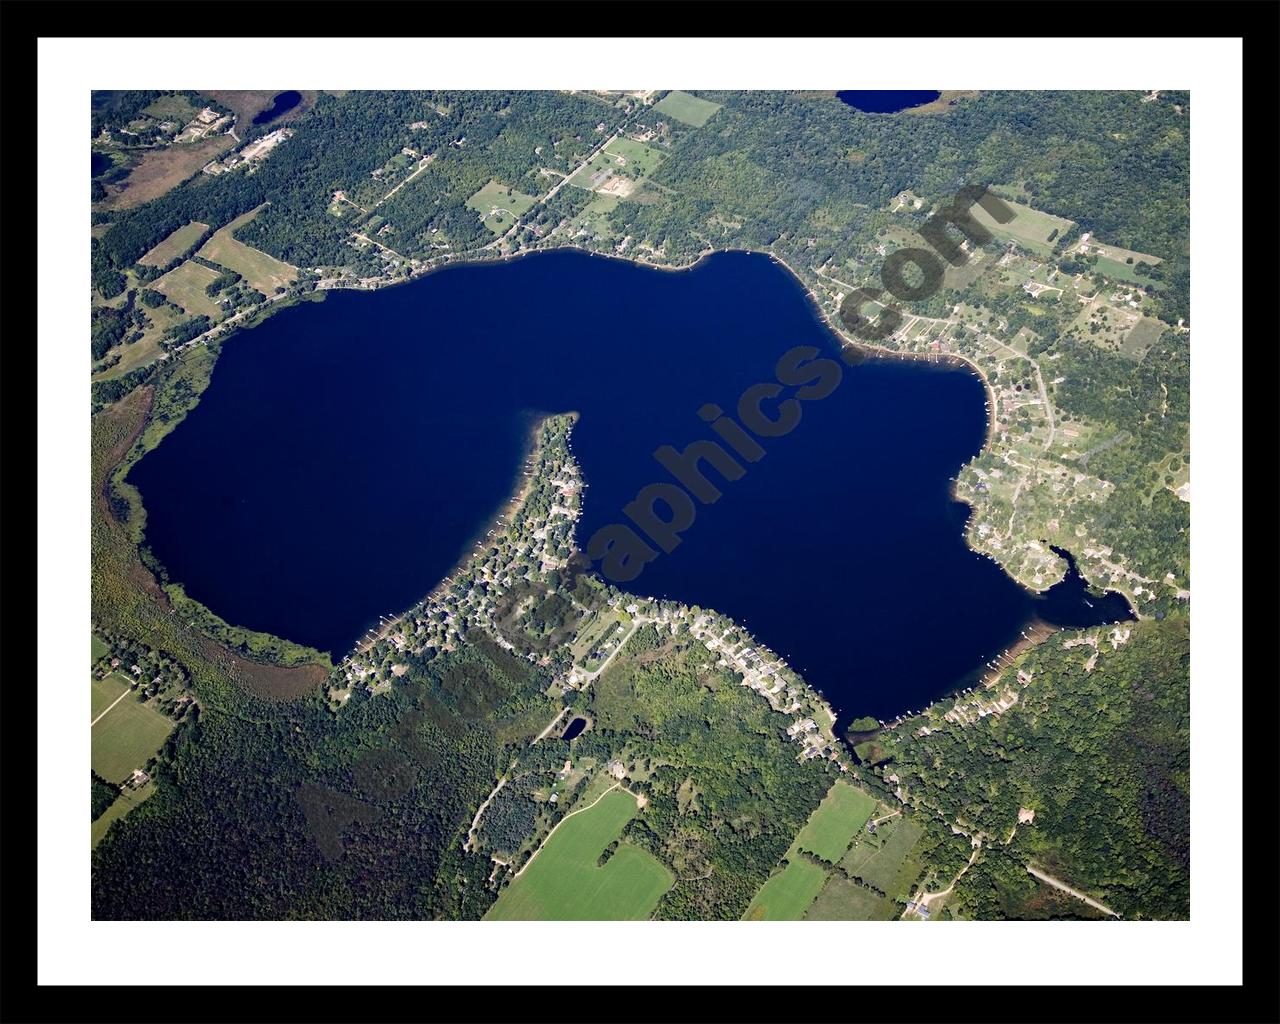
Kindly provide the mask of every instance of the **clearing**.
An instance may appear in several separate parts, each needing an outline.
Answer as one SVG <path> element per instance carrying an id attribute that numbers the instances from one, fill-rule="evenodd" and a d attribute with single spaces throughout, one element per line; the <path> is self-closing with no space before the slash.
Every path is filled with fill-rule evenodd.
<path id="1" fill-rule="evenodd" d="M 662 896 L 674 882 L 674 876 L 661 862 L 640 848 L 621 841 L 603 866 L 597 866 L 598 859 L 637 812 L 637 801 L 631 793 L 612 788 L 594 803 L 563 818 L 521 873 L 511 882 L 485 916 L 493 920 L 636 920 L 647 919 Z"/>
<path id="2" fill-rule="evenodd" d="M 214 234 L 198 253 L 201 257 L 239 273 L 255 290 L 268 297 L 288 287 L 298 276 L 298 269 L 232 237 L 234 232 L 254 218 L 263 207 L 259 206 L 226 225 Z"/>
<path id="3" fill-rule="evenodd" d="M 1027 249 L 1044 256 L 1051 256 L 1055 242 L 1074 225 L 1073 221 L 1040 211 L 1020 203 L 1000 197 L 1014 212 L 1013 219 L 1004 224 L 997 223 L 980 205 L 975 204 L 972 210 L 974 218 L 998 239 L 1015 242 Z"/>
<path id="4" fill-rule="evenodd" d="M 827 872 L 804 857 L 795 856 L 782 871 L 772 875 L 756 893 L 742 920 L 800 920 L 809 907 L 822 889 L 827 879 Z"/>
<path id="5" fill-rule="evenodd" d="M 876 803 L 872 797 L 843 780 L 837 780 L 796 837 L 795 846 L 833 864 L 840 860 L 853 838 L 869 819 Z"/>
<path id="6" fill-rule="evenodd" d="M 694 96 L 683 91 L 672 91 L 654 106 L 654 110 L 667 115 L 685 124 L 695 127 L 701 127 L 720 109 L 720 105 Z"/>
<path id="7" fill-rule="evenodd" d="M 205 315 L 216 321 L 221 315 L 222 309 L 206 292 L 206 287 L 220 276 L 216 271 L 189 260 L 152 283 L 150 287 L 157 291 L 192 315 Z"/>
<path id="8" fill-rule="evenodd" d="M 173 721 L 137 699 L 130 691 L 128 681 L 115 672 L 103 680 L 91 680 L 91 767 L 108 782 L 121 783 L 136 769 L 142 767 L 161 746 L 174 726 Z"/>
<path id="9" fill-rule="evenodd" d="M 892 899 L 907 900 L 913 884 L 922 871 L 922 865 L 910 856 L 924 832 L 920 825 L 899 815 L 880 825 L 874 835 L 868 834 L 861 836 L 841 861 L 841 865 L 850 877 L 855 878 L 883 892 Z"/>
<path id="10" fill-rule="evenodd" d="M 138 163 L 121 183 L 106 185 L 109 196 L 94 208 L 99 209 L 124 210 L 139 206 L 166 193 L 199 172 L 203 166 L 235 145 L 235 139 L 224 133 L 192 144 L 176 144 L 142 153 Z"/>
<path id="11" fill-rule="evenodd" d="M 140 264 L 156 267 L 163 267 L 180 257 L 186 256 L 209 228 L 207 224 L 191 222 L 177 229 L 138 260 Z"/>
<path id="12" fill-rule="evenodd" d="M 501 236 L 514 224 L 516 220 L 534 206 L 537 200 L 533 197 L 520 193 L 496 180 L 492 180 L 467 200 L 466 205 L 473 210 L 480 214 L 481 221 L 496 235 Z"/>
<path id="13" fill-rule="evenodd" d="M 807 920 L 894 920 L 901 914 L 899 906 L 865 885 L 836 874 L 832 876 L 804 915 Z"/>

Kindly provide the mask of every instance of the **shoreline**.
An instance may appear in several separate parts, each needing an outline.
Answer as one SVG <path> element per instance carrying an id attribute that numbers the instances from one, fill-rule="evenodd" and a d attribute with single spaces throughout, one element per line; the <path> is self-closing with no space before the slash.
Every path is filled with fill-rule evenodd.
<path id="1" fill-rule="evenodd" d="M 526 472 L 518 472 L 519 485 L 479 527 L 447 574 L 431 588 L 428 593 L 390 619 L 380 616 L 376 635 L 370 636 L 375 627 L 370 627 L 334 667 L 344 665 L 355 656 L 364 654 L 386 636 L 387 631 L 399 623 L 411 612 L 436 598 L 455 582 L 457 576 L 470 565 L 485 539 L 499 526 L 506 527 L 528 498 L 533 485 L 532 476 Z M 577 410 L 556 413 L 548 412 L 531 414 L 519 464 L 521 468 L 538 449 L 537 435 L 548 420 L 560 416 L 569 417 L 571 430 L 581 416 Z"/>
<path id="2" fill-rule="evenodd" d="M 318 301 L 310 297 L 319 292 L 321 302 L 329 291 L 370 292 L 410 284 L 455 266 L 472 266 L 525 259 L 544 253 L 570 251 L 675 274 L 696 270 L 704 261 L 718 253 L 735 253 L 765 257 L 784 268 L 811 302 L 811 312 L 835 338 L 837 354 L 847 346 L 869 358 L 895 360 L 905 363 L 927 363 L 947 369 L 969 369 L 982 383 L 985 395 L 986 429 L 982 446 L 962 464 L 950 486 L 951 497 L 972 510 L 972 504 L 955 495 L 958 472 L 989 448 L 995 435 L 994 390 L 980 367 L 969 358 L 956 353 L 922 353 L 902 351 L 853 339 L 830 317 L 802 276 L 782 257 L 770 250 L 733 247 L 707 249 L 686 265 L 663 265 L 638 257 L 615 253 L 601 253 L 570 243 L 490 256 L 470 255 L 446 259 L 398 281 L 387 280 L 370 287 L 347 284 L 336 284 L 304 294 L 297 301 Z M 527 476 L 518 489 L 480 526 L 452 568 L 427 594 L 392 617 L 379 616 L 377 626 L 371 626 L 334 666 L 337 668 L 369 650 L 413 610 L 442 593 L 475 556 L 480 541 L 498 525 L 511 518 L 527 498 L 531 484 Z M 278 302 L 265 309 L 258 309 L 242 323 L 216 325 L 212 330 L 223 329 L 216 340 L 222 343 L 296 302 Z M 523 461 L 527 460 L 539 428 L 550 417 L 561 413 L 547 413 L 534 417 L 529 427 Z M 964 545 L 977 554 L 985 554 L 969 543 L 969 513 L 963 533 Z M 1031 595 L 1044 593 L 1024 585 L 1001 566 L 1002 570 Z M 949 690 L 932 703 L 945 699 L 957 691 Z M 568 413 L 575 425 L 579 414 L 575 411 Z"/>

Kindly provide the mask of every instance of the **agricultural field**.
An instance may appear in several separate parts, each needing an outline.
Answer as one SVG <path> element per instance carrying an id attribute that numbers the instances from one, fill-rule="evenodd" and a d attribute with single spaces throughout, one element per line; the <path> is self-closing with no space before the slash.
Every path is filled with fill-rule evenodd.
<path id="1" fill-rule="evenodd" d="M 636 799 L 628 792 L 608 792 L 599 802 L 564 819 L 531 860 L 522 874 L 511 882 L 485 916 L 490 920 L 638 920 L 647 918 L 674 881 L 672 873 L 646 850 L 621 842 L 602 868 L 596 862 L 637 812 Z"/>
<path id="2" fill-rule="evenodd" d="M 1029 250 L 1044 256 L 1051 256 L 1056 240 L 1073 226 L 1073 221 L 1040 211 L 1019 203 L 1005 199 L 1005 203 L 1014 211 L 1015 217 L 1005 224 L 1000 224 L 991 217 L 981 205 L 975 205 L 972 212 L 976 220 L 998 239 L 1015 242 Z"/>
<path id="3" fill-rule="evenodd" d="M 101 680 L 92 680 L 91 719 L 91 763 L 93 770 L 109 782 L 120 783 L 130 776 L 134 769 L 141 768 L 163 743 L 174 726 L 172 720 L 128 694 L 129 684 L 115 673 Z"/>
<path id="4" fill-rule="evenodd" d="M 685 124 L 695 127 L 701 127 L 720 109 L 720 105 L 691 95 L 681 91 L 672 91 L 654 106 L 654 110 L 667 115 Z"/>
<path id="5" fill-rule="evenodd" d="M 1094 268 L 1097 273 L 1114 280 L 1145 286 L 1149 285 L 1159 291 L 1163 286 L 1163 282 L 1151 278 L 1138 273 L 1136 269 L 1136 263 L 1132 265 L 1111 258 L 1099 257 Z"/>
<path id="6" fill-rule="evenodd" d="M 191 222 L 179 228 L 138 259 L 139 264 L 156 267 L 163 267 L 180 257 L 188 255 L 197 242 L 208 229 L 209 225 L 198 222 Z"/>
<path id="7" fill-rule="evenodd" d="M 921 873 L 922 865 L 910 856 L 923 833 L 921 826 L 899 815 L 881 824 L 875 834 L 861 836 L 841 861 L 841 866 L 848 875 L 884 892 L 890 899 L 907 899 L 912 885 Z"/>
<path id="8" fill-rule="evenodd" d="M 837 780 L 796 838 L 795 846 L 833 864 L 837 863 L 849 847 L 851 841 L 865 825 L 876 805 L 875 799 L 841 779 Z"/>
<path id="9" fill-rule="evenodd" d="M 298 269 L 259 250 L 244 244 L 233 237 L 233 232 L 253 218 L 262 207 L 259 207 L 234 220 L 216 232 L 197 253 L 204 258 L 239 273 L 255 289 L 268 298 L 279 289 L 287 288 L 298 276 Z"/>
<path id="10" fill-rule="evenodd" d="M 835 873 L 823 888 L 804 915 L 806 920 L 894 920 L 902 911 L 898 905 L 866 886 Z"/>
<path id="11" fill-rule="evenodd" d="M 827 879 L 827 872 L 804 857 L 794 856 L 783 870 L 772 875 L 756 893 L 742 920 L 800 920 L 822 889 Z"/>
<path id="12" fill-rule="evenodd" d="M 152 283 L 150 287 L 181 307 L 190 315 L 204 315 L 216 320 L 221 316 L 221 308 L 206 292 L 206 287 L 219 277 L 218 272 L 189 260 Z"/>
<path id="13" fill-rule="evenodd" d="M 495 235 L 502 235 L 538 201 L 534 198 L 516 191 L 494 180 L 492 180 L 468 199 L 466 205 L 479 214 L 482 221 Z"/>

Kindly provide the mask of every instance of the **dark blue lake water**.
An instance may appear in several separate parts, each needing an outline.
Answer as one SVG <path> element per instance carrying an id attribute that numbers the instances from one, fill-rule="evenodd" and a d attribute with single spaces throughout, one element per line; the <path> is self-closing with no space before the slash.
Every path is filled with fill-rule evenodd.
<path id="1" fill-rule="evenodd" d="M 267 123 L 294 108 L 301 102 L 302 96 L 298 91 L 291 90 L 278 93 L 273 99 L 272 106 L 260 112 L 254 117 L 252 124 L 259 125 Z"/>
<path id="2" fill-rule="evenodd" d="M 148 509 L 147 539 L 175 581 L 225 619 L 343 655 L 378 616 L 410 607 L 444 577 L 514 489 L 532 415 L 578 409 L 573 446 L 588 484 L 578 539 L 582 546 L 647 484 L 672 479 L 651 455 L 658 446 L 714 437 L 697 412 L 707 402 L 732 411 L 748 385 L 773 381 L 777 358 L 797 344 L 837 352 L 836 341 L 793 276 L 765 255 L 718 253 L 689 272 L 671 273 L 572 252 L 558 252 L 504 263 L 450 268 L 409 284 L 372 293 L 343 292 L 283 312 L 227 342 L 200 406 L 131 472 Z M 821 689 L 844 719 L 868 713 L 885 718 L 935 699 L 1009 645 L 1034 615 L 1053 622 L 1103 621 L 1128 611 L 1088 595 L 1077 576 L 1038 600 L 962 541 L 967 508 L 949 498 L 950 480 L 985 440 L 984 388 L 973 373 L 928 364 L 873 360 L 849 368 L 830 397 L 803 403 L 801 423 L 785 437 L 761 439 L 767 454 L 734 483 L 717 480 L 724 497 L 702 507 L 674 553 L 658 556 L 627 589 L 713 607 L 738 619 Z"/>
<path id="3" fill-rule="evenodd" d="M 875 90 L 871 91 L 840 91 L 836 93 L 837 97 L 846 104 L 864 112 L 873 113 L 890 113 L 927 104 L 939 98 L 941 92 L 926 90 L 892 91 L 887 90 Z"/>

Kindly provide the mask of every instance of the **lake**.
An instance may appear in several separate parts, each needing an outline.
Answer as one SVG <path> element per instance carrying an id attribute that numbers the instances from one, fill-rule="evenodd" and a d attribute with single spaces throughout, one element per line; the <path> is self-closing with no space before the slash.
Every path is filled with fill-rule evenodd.
<path id="1" fill-rule="evenodd" d="M 938 99 L 942 93 L 938 91 L 920 90 L 906 91 L 874 90 L 876 91 L 840 91 L 835 94 L 842 102 L 864 112 L 873 113 L 889 113 L 924 105 Z"/>
<path id="2" fill-rule="evenodd" d="M 500 263 L 454 266 L 399 287 L 370 292 L 334 292 L 323 302 L 299 304 L 228 340 L 201 403 L 131 474 L 148 509 L 147 542 L 186 591 L 227 620 L 343 655 L 369 626 L 416 603 L 450 572 L 515 488 L 532 422 L 539 414 L 578 410 L 572 448 L 588 483 L 577 537 L 582 547 L 598 528 L 616 521 L 642 486 L 671 479 L 652 452 L 714 436 L 697 413 L 708 402 L 733 411 L 747 386 L 773 380 L 778 357 L 797 344 L 837 353 L 838 344 L 795 277 L 764 254 L 719 253 L 686 272 L 667 272 L 563 250 Z M 946 693 L 1011 644 L 1033 618 L 1079 625 L 1115 619 L 1115 608 L 1088 595 L 1077 575 L 1038 599 L 963 542 L 967 508 L 949 495 L 952 477 L 984 444 L 984 385 L 968 370 L 886 359 L 848 366 L 831 396 L 804 404 L 800 425 L 784 437 L 763 439 L 767 454 L 732 483 L 716 479 L 724 496 L 702 507 L 672 554 L 660 554 L 626 590 L 711 607 L 736 618 L 823 691 L 845 722 L 864 713 L 887 719 Z"/>
<path id="3" fill-rule="evenodd" d="M 299 91 L 289 90 L 280 93 L 275 96 L 270 107 L 258 113 L 252 121 L 253 126 L 267 123 L 294 108 L 301 102 L 302 96 Z"/>

